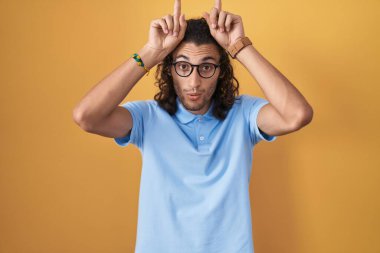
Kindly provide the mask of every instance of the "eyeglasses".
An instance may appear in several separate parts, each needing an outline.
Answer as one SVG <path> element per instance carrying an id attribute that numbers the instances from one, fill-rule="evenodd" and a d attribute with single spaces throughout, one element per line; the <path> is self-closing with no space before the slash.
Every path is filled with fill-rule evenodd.
<path id="1" fill-rule="evenodd" d="M 197 67 L 197 71 L 200 76 L 204 78 L 210 78 L 214 75 L 216 70 L 220 65 L 220 64 L 207 63 L 203 63 L 198 65 L 183 61 L 179 61 L 171 64 L 175 66 L 175 71 L 178 75 L 182 77 L 186 77 L 190 75 L 193 71 L 194 67 Z"/>

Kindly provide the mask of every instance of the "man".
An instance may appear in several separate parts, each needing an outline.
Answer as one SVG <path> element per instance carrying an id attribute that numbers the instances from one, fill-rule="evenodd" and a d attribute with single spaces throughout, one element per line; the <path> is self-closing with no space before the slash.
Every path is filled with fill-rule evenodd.
<path id="1" fill-rule="evenodd" d="M 151 22 L 148 42 L 138 53 L 139 57 L 129 59 L 92 89 L 77 106 L 72 115 L 79 126 L 89 132 L 113 138 L 121 147 L 133 143 L 141 152 L 143 160 L 140 188 L 136 251 L 140 253 L 217 253 L 252 253 L 253 249 L 249 186 L 251 172 L 253 147 L 261 140 L 274 141 L 277 136 L 295 132 L 312 120 L 312 109 L 300 92 L 256 50 L 245 35 L 241 17 L 221 10 L 221 1 L 216 0 L 214 8 L 200 19 L 186 20 L 180 9 L 180 0 L 175 0 L 174 16 L 169 15 Z M 153 100 L 132 101 L 119 105 L 140 78 L 152 67 L 159 63 L 155 78 L 160 89 Z M 258 82 L 268 100 L 254 96 L 246 95 L 238 96 L 239 83 L 234 77 L 228 54 L 243 64 Z"/>

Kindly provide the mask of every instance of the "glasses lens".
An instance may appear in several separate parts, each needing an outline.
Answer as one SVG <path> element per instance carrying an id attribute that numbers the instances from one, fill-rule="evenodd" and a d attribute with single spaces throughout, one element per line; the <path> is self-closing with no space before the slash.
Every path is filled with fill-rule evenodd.
<path id="1" fill-rule="evenodd" d="M 192 68 L 190 64 L 185 62 L 178 62 L 175 64 L 176 72 L 181 76 L 186 76 L 190 74 Z"/>
<path id="2" fill-rule="evenodd" d="M 201 76 L 206 78 L 210 77 L 214 74 L 215 70 L 215 66 L 212 64 L 208 63 L 204 63 L 199 66 L 199 72 Z"/>

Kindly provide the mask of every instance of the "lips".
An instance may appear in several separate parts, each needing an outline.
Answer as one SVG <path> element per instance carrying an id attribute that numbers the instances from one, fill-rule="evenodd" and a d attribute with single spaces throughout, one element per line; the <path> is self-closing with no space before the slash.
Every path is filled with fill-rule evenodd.
<path id="1" fill-rule="evenodd" d="M 201 94 L 199 93 L 188 93 L 187 95 L 189 96 L 190 100 L 194 101 L 198 99 L 199 98 Z"/>

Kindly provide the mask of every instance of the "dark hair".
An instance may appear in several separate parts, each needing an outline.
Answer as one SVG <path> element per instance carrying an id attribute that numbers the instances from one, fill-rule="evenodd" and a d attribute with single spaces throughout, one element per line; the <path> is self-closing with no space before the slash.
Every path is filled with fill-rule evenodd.
<path id="1" fill-rule="evenodd" d="M 215 117 L 222 120 L 226 117 L 228 112 L 233 105 L 235 100 L 235 96 L 239 95 L 239 81 L 234 77 L 233 70 L 228 54 L 224 48 L 220 46 L 211 34 L 207 22 L 203 17 L 198 19 L 191 19 L 187 20 L 187 28 L 183 40 L 179 43 L 189 42 L 197 44 L 195 45 L 211 44 L 215 44 L 220 54 L 220 65 L 221 75 L 218 80 L 216 88 L 212 97 L 214 101 L 214 105 L 212 113 Z M 162 62 L 158 64 L 155 76 L 156 80 L 155 84 L 159 87 L 160 91 L 154 96 L 154 100 L 158 102 L 159 106 L 165 110 L 171 115 L 175 114 L 177 110 L 177 105 L 176 101 L 177 95 L 174 88 L 172 76 L 170 74 L 171 63 L 173 62 L 173 52 L 171 52 Z"/>

